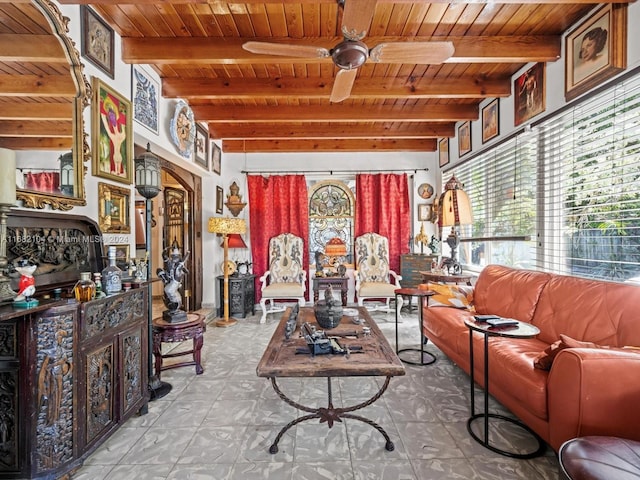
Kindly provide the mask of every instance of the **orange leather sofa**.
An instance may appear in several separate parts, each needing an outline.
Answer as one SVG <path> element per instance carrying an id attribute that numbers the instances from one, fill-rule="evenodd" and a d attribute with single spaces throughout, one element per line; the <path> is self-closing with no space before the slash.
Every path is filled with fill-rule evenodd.
<path id="1" fill-rule="evenodd" d="M 532 323 L 541 330 L 537 338 L 521 339 L 494 337 L 489 338 L 489 390 L 492 395 L 557 451 L 564 441 L 580 436 L 593 435 L 617 436 L 640 441 L 640 351 L 620 348 L 566 348 L 557 353 L 549 371 L 534 368 L 534 359 L 563 334 L 575 339 L 610 347 L 640 346 L 640 287 L 634 285 L 599 281 L 491 265 L 482 271 L 473 289 L 473 304 L 477 314 L 493 314 Z M 469 332 L 463 321 L 474 314 L 468 310 L 439 306 L 423 308 L 423 334 L 469 374 Z M 483 340 L 480 334 L 474 333 L 475 379 L 483 384 Z"/>

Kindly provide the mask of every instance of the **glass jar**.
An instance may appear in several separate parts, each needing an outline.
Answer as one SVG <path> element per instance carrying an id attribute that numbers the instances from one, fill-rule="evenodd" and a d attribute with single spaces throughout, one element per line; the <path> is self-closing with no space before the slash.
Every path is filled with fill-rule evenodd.
<path id="1" fill-rule="evenodd" d="M 91 272 L 80 272 L 81 278 L 75 285 L 74 290 L 75 297 L 78 302 L 85 302 L 89 301 L 93 299 L 95 295 L 96 287 L 95 283 L 91 279 Z"/>

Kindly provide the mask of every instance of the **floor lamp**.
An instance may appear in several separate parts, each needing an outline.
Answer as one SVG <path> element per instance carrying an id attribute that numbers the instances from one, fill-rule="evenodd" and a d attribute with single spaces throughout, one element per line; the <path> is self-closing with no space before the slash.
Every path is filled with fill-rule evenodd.
<path id="1" fill-rule="evenodd" d="M 227 266 L 228 262 L 229 235 L 234 234 L 244 234 L 246 231 L 246 223 L 244 219 L 223 217 L 210 217 L 208 223 L 208 229 L 210 233 L 215 233 L 222 234 L 223 238 L 224 259 L 223 264 L 224 285 L 223 292 L 223 318 L 215 322 L 217 327 L 227 327 L 236 324 L 237 320 L 229 317 L 229 270 Z"/>
<path id="2" fill-rule="evenodd" d="M 467 194 L 462 190 L 463 185 L 453 175 L 450 180 L 446 183 L 442 194 L 439 201 L 439 208 L 440 208 L 438 221 L 440 228 L 447 226 L 452 226 L 451 231 L 446 240 L 451 250 L 451 257 L 443 260 L 443 267 L 447 268 L 449 274 L 457 275 L 462 273 L 462 268 L 456 257 L 460 239 L 458 230 L 460 225 L 470 224 L 473 222 L 470 202 Z"/>
<path id="3" fill-rule="evenodd" d="M 157 196 L 160 191 L 160 163 L 157 157 L 151 153 L 149 143 L 146 151 L 140 157 L 135 159 L 135 182 L 138 193 L 146 199 L 146 211 L 145 246 L 147 254 L 148 310 L 148 388 L 151 401 L 164 397 L 171 391 L 172 385 L 166 382 L 162 382 L 154 373 L 153 350 L 153 326 L 152 285 L 151 281 L 152 269 L 151 241 L 152 225 L 152 204 L 151 199 Z"/>

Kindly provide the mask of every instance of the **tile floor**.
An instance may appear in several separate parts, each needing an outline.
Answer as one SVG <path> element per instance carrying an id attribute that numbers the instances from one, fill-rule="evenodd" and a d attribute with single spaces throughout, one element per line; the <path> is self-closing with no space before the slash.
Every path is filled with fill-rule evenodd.
<path id="1" fill-rule="evenodd" d="M 259 325 L 259 314 L 239 321 L 236 326 L 225 329 L 208 325 L 203 350 L 203 375 L 196 376 L 193 366 L 164 371 L 161 378 L 174 386 L 170 394 L 149 404 L 149 413 L 130 420 L 86 460 L 84 466 L 73 475 L 73 480 L 319 480 L 554 479 L 558 479 L 558 462 L 553 450 L 534 460 L 516 460 L 493 453 L 473 441 L 465 428 L 469 410 L 469 377 L 432 345 L 427 346 L 439 360 L 430 366 L 406 366 L 406 376 L 393 378 L 387 391 L 377 402 L 358 412 L 382 425 L 395 444 L 395 451 L 385 451 L 383 437 L 369 425 L 348 419 L 330 429 L 316 421 L 304 422 L 288 430 L 280 442 L 278 454 L 270 455 L 268 449 L 280 428 L 298 416 L 298 411 L 284 403 L 274 392 L 268 380 L 256 376 L 255 369 L 281 315 L 270 314 L 265 325 Z M 365 394 L 376 392 L 382 378 L 342 378 L 333 383 L 334 404 L 350 405 L 366 399 Z M 301 404 L 326 403 L 326 379 L 286 379 L 280 387 Z M 492 426 L 491 439 L 516 448 L 531 448 L 531 440 L 519 429 L 505 423 Z M 400 330 L 400 347 L 419 346 L 418 315 L 404 312 Z M 372 315 L 393 346 L 395 342 L 395 315 L 377 312 Z M 509 414 L 497 403 L 491 400 L 491 411 Z M 189 348 L 183 344 L 167 344 L 167 348 Z"/>

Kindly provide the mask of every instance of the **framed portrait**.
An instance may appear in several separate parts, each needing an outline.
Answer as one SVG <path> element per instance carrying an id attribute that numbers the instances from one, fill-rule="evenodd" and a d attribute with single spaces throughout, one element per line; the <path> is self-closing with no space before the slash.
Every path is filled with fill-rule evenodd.
<path id="1" fill-rule="evenodd" d="M 221 175 L 221 148 L 216 144 L 212 140 L 211 145 L 211 168 L 214 173 Z"/>
<path id="2" fill-rule="evenodd" d="M 110 26 L 87 5 L 80 5 L 81 19 L 81 54 L 88 60 L 111 78 L 114 79 L 114 31 Z"/>
<path id="3" fill-rule="evenodd" d="M 99 182 L 98 187 L 99 217 L 98 224 L 103 233 L 130 233 L 129 211 L 130 199 L 130 189 Z"/>
<path id="4" fill-rule="evenodd" d="M 192 151 L 195 141 L 196 129 L 193 111 L 185 101 L 179 100 L 176 105 L 174 113 L 170 125 L 170 131 L 171 137 L 179 153 L 182 157 L 190 160 L 192 155 Z"/>
<path id="5" fill-rule="evenodd" d="M 467 154 L 471 151 L 472 147 L 471 140 L 471 134 L 470 121 L 466 121 L 459 125 L 458 130 L 458 150 L 459 158 Z"/>
<path id="6" fill-rule="evenodd" d="M 129 244 L 112 244 L 108 246 L 111 246 L 116 246 L 116 264 L 119 268 L 125 272 L 128 270 L 128 263 L 130 258 L 129 254 L 130 250 Z M 109 249 L 106 245 L 105 251 Z"/>
<path id="7" fill-rule="evenodd" d="M 93 77 L 92 86 L 93 90 L 92 109 L 92 155 L 93 175 L 131 185 L 134 170 L 133 156 L 132 109 L 130 101 L 103 83 L 100 79 Z"/>
<path id="8" fill-rule="evenodd" d="M 138 66 L 132 64 L 132 92 L 131 97 L 133 100 L 133 117 L 136 122 L 144 126 L 156 134 L 160 133 L 158 125 L 159 119 L 160 89 L 157 81 Z"/>
<path id="9" fill-rule="evenodd" d="M 482 143 L 485 143 L 499 135 L 499 102 L 497 97 L 482 108 Z"/>
<path id="10" fill-rule="evenodd" d="M 194 147 L 194 159 L 195 163 L 203 167 L 208 171 L 209 169 L 208 145 L 209 141 L 208 131 L 205 128 L 198 124 L 196 124 L 196 131 Z"/>
<path id="11" fill-rule="evenodd" d="M 546 95 L 545 86 L 545 63 L 537 63 L 517 78 L 514 80 L 514 120 L 515 126 L 518 126 L 536 115 L 545 111 L 545 99 Z"/>
<path id="12" fill-rule="evenodd" d="M 450 159 L 449 154 L 449 138 L 443 138 L 438 141 L 439 159 L 439 165 L 441 168 L 445 166 L 449 163 Z"/>
<path id="13" fill-rule="evenodd" d="M 622 71 L 626 68 L 627 46 L 627 5 L 607 4 L 592 15 L 582 24 L 565 37 L 565 99 L 569 101 L 589 90 Z"/>
<path id="14" fill-rule="evenodd" d="M 216 213 L 218 214 L 222 214 L 223 212 L 223 200 L 224 202 L 223 193 L 223 188 L 219 186 L 216 186 Z"/>
<path id="15" fill-rule="evenodd" d="M 430 204 L 419 204 L 418 207 L 418 221 L 430 221 L 432 217 L 432 205 Z"/>

